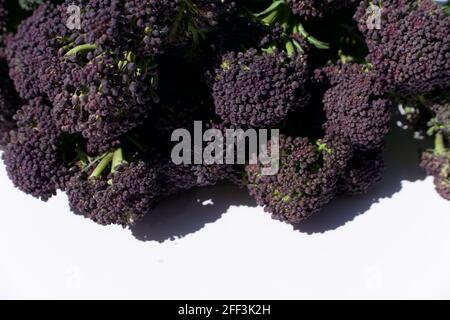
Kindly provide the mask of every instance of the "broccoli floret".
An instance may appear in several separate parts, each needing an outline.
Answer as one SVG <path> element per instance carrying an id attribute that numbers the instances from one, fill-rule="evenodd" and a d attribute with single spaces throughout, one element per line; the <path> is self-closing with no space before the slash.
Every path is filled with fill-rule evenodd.
<path id="1" fill-rule="evenodd" d="M 57 35 L 65 32 L 66 27 L 56 6 L 47 1 L 33 12 L 32 16 L 25 20 L 19 25 L 16 33 L 10 38 L 7 41 L 6 51 L 10 75 L 18 92 L 23 99 L 32 99 L 38 97 L 48 97 L 52 98 L 61 89 L 61 75 L 72 70 L 63 68 L 68 66 L 62 66 L 58 58 L 57 49 Z"/>
<path id="2" fill-rule="evenodd" d="M 387 96 L 385 92 L 385 88 L 379 81 L 377 74 L 369 70 L 365 70 L 363 66 L 356 64 L 345 64 L 335 66 L 327 67 L 317 72 L 319 78 L 321 78 L 321 73 L 324 73 L 331 86 L 325 93 L 323 99 L 326 120 L 324 126 L 327 135 L 338 139 L 342 138 L 358 149 L 374 149 L 382 145 L 385 137 L 389 130 L 389 126 L 391 101 Z"/>
<path id="3" fill-rule="evenodd" d="M 7 144 L 3 154 L 3 158 L 9 178 L 13 181 L 14 185 L 23 191 L 27 193 L 43 200 L 47 200 L 51 197 L 56 194 L 57 189 L 64 186 L 67 176 L 67 169 L 64 163 L 64 156 L 60 151 L 61 132 L 52 120 L 50 106 L 41 98 L 36 98 L 31 100 L 17 112 L 14 118 L 17 122 L 18 128 L 9 135 Z"/>
<path id="4" fill-rule="evenodd" d="M 259 165 L 249 165 L 246 169 L 250 194 L 255 197 L 258 204 L 264 206 L 266 211 L 271 213 L 274 218 L 291 223 L 299 223 L 318 211 L 325 205 L 334 198 L 336 194 L 339 178 L 345 168 L 352 153 L 350 147 L 337 141 L 320 140 L 316 143 L 312 143 L 308 138 L 280 136 L 280 169 L 278 174 L 273 176 L 266 176 L 261 174 Z"/>
<path id="5" fill-rule="evenodd" d="M 253 48 L 245 52 L 239 53 L 232 52 L 224 55 L 220 65 L 216 70 L 212 93 L 216 112 L 224 121 L 234 125 L 265 127 L 278 124 L 284 120 L 289 112 L 305 105 L 308 97 L 306 89 L 306 83 L 308 79 L 308 68 L 305 57 L 301 55 L 289 56 L 283 52 L 259 53 Z"/>
<path id="6" fill-rule="evenodd" d="M 134 224 L 156 205 L 160 196 L 160 188 L 157 182 L 158 172 L 157 167 L 153 167 L 142 161 L 138 161 L 130 163 L 124 163 L 122 159 L 117 159 L 121 153 L 120 148 L 116 152 L 105 155 L 99 164 L 88 177 L 87 172 L 82 172 L 72 178 L 69 182 L 67 188 L 67 193 L 72 210 L 80 213 L 102 225 L 117 224 L 125 227 Z M 105 173 L 106 169 L 112 167 L 111 173 Z"/>
<path id="7" fill-rule="evenodd" d="M 450 38 L 449 34 L 450 24 L 448 17 L 438 5 L 431 0 L 412 1 L 398 0 L 382 0 L 381 29 L 367 27 L 367 20 L 370 13 L 367 9 L 370 5 L 379 7 L 379 2 L 366 0 L 361 2 L 355 17 L 361 31 L 364 34 L 369 51 L 368 59 L 380 77 L 398 92 L 404 95 L 414 95 L 427 93 L 435 89 L 442 89 L 450 86 Z"/>

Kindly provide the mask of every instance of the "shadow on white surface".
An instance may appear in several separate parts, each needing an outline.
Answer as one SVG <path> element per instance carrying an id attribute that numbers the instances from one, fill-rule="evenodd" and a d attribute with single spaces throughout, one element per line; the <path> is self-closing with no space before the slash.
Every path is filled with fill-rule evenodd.
<path id="1" fill-rule="evenodd" d="M 246 189 L 242 189 L 230 184 L 222 184 L 213 187 L 194 189 L 181 194 L 174 195 L 164 200 L 161 204 L 145 217 L 135 226 L 131 228 L 132 234 L 138 239 L 144 241 L 155 241 L 162 242 L 182 237 L 200 230 L 207 224 L 217 221 L 228 210 L 230 206 L 247 206 L 256 207 L 256 203 L 248 194 Z"/>
<path id="2" fill-rule="evenodd" d="M 385 155 L 386 166 L 382 182 L 375 187 L 367 195 L 353 196 L 341 196 L 336 198 L 324 209 L 300 225 L 294 226 L 297 231 L 309 234 L 322 233 L 336 229 L 351 221 L 357 216 L 366 212 L 375 203 L 384 198 L 389 198 L 402 189 L 402 181 L 413 181 L 422 180 L 426 177 L 424 172 L 419 166 L 420 150 L 430 147 L 430 140 L 413 140 L 411 131 L 404 131 L 393 124 L 391 132 L 387 140 L 387 149 Z M 227 212 L 230 206 L 246 206 L 255 207 L 256 203 L 248 194 L 246 190 L 231 185 L 223 184 L 215 187 L 191 190 L 185 193 L 172 196 L 162 202 L 153 212 L 149 214 L 137 225 L 131 228 L 133 235 L 138 239 L 144 241 L 155 241 L 162 242 L 183 237 L 201 230 L 205 225 L 217 221 L 223 214 Z"/>

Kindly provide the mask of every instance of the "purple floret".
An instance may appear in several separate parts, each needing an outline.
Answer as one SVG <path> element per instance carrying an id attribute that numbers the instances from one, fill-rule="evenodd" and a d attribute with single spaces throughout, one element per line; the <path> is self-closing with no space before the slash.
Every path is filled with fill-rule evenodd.
<path id="1" fill-rule="evenodd" d="M 361 2 L 355 17 L 360 30 L 364 34 L 369 51 L 368 59 L 376 71 L 390 86 L 395 87 L 396 91 L 404 95 L 414 95 L 427 93 L 435 89 L 450 87 L 450 21 L 447 16 L 438 5 L 431 0 L 412 1 L 408 0 L 382 0 L 382 12 L 380 29 L 375 28 L 369 29 L 367 25 L 368 13 L 367 9 L 372 1 L 365 0 Z M 378 6 L 378 1 L 374 1 L 373 5 Z"/>
<path id="2" fill-rule="evenodd" d="M 251 195 L 255 197 L 258 204 L 264 206 L 266 211 L 271 213 L 275 219 L 292 223 L 299 223 L 318 211 L 335 197 L 339 178 L 345 168 L 351 155 L 351 148 L 336 141 L 318 141 L 315 145 L 306 138 L 280 136 L 280 169 L 278 175 L 268 176 L 261 175 L 260 166 L 256 165 L 249 165 L 246 169 L 248 177 L 248 187 Z"/>
<path id="3" fill-rule="evenodd" d="M 47 1 L 47 2 L 34 11 L 33 15 L 20 24 L 17 31 L 12 37 L 8 38 L 6 50 L 8 63 L 10 70 L 10 75 L 18 92 L 23 99 L 30 99 L 41 96 L 50 98 L 50 101 L 61 87 L 62 81 L 61 75 L 70 72 L 69 66 L 63 65 L 58 57 L 58 36 L 63 35 L 67 29 L 61 18 L 61 14 L 56 6 Z"/>
<path id="4" fill-rule="evenodd" d="M 15 186 L 26 193 L 43 200 L 47 200 L 55 194 L 58 188 L 62 188 L 67 177 L 67 171 L 64 162 L 63 156 L 59 151 L 59 146 L 61 134 L 60 130 L 56 127 L 52 120 L 49 106 L 41 97 L 30 100 L 28 104 L 22 107 L 14 118 L 17 122 L 18 129 L 14 131 L 9 135 L 7 144 L 4 151 L 3 158 L 9 178 L 11 179 Z"/>
<path id="5" fill-rule="evenodd" d="M 380 83 L 376 73 L 364 70 L 362 65 L 355 64 L 342 65 L 327 67 L 322 70 L 326 75 L 331 86 L 326 92 L 323 98 L 324 108 L 326 115 L 326 120 L 324 126 L 327 135 L 339 139 L 344 139 L 357 149 L 374 149 L 382 145 L 385 137 L 389 130 L 390 110 L 392 103 L 386 96 L 384 91 L 386 87 Z"/>
<path id="6" fill-rule="evenodd" d="M 67 192 L 72 210 L 80 213 L 102 225 L 118 224 L 124 227 L 132 225 L 146 214 L 151 209 L 155 206 L 160 195 L 160 189 L 157 183 L 157 170 L 143 162 L 140 161 L 135 163 L 121 165 L 116 168 L 115 172 L 103 177 L 95 178 L 89 178 L 84 172 L 73 178 L 68 184 Z"/>
<path id="7" fill-rule="evenodd" d="M 282 52 L 266 53 L 258 53 L 257 50 L 252 49 L 245 52 L 238 53 L 232 52 L 224 55 L 220 65 L 216 70 L 212 93 L 216 112 L 224 121 L 233 125 L 260 127 L 266 127 L 278 124 L 283 121 L 290 112 L 305 105 L 308 100 L 306 85 L 309 75 L 309 70 L 304 56 L 296 55 L 291 57 Z"/>

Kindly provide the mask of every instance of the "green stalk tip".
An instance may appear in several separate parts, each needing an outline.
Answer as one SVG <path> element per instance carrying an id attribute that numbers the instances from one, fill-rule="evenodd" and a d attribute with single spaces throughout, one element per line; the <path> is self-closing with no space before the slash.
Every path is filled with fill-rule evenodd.
<path id="1" fill-rule="evenodd" d="M 65 56 L 69 56 L 76 55 L 79 53 L 87 52 L 95 50 L 98 47 L 94 44 L 81 44 L 83 45 L 79 45 L 73 48 L 66 53 Z"/>
<path id="2" fill-rule="evenodd" d="M 114 173 L 117 166 L 118 166 L 124 162 L 123 155 L 123 153 L 122 148 L 119 148 L 113 153 L 111 169 L 111 172 Z"/>
<path id="3" fill-rule="evenodd" d="M 89 179 L 101 177 L 100 176 L 108 165 L 110 165 L 111 162 L 113 158 L 113 153 L 108 153 L 108 154 L 103 157 L 103 158 L 97 166 L 89 178 L 91 178 Z"/>
<path id="4" fill-rule="evenodd" d="M 286 40 L 285 46 L 288 56 L 290 56 L 290 57 L 294 55 L 296 51 L 295 48 L 294 44 L 292 42 L 288 40 L 287 42 Z"/>
<path id="5" fill-rule="evenodd" d="M 445 147 L 443 134 L 440 132 L 436 134 L 435 139 L 435 153 L 438 155 L 443 155 L 446 153 L 446 149 Z"/>

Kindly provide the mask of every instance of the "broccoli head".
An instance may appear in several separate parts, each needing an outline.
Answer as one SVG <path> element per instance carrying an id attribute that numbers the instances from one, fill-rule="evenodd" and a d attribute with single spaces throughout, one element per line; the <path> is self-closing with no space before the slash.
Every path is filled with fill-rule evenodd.
<path id="1" fill-rule="evenodd" d="M 327 135 L 331 137 L 342 138 L 349 142 L 353 146 L 358 149 L 373 149 L 378 147 L 383 144 L 384 139 L 389 130 L 391 100 L 387 98 L 384 86 L 380 83 L 376 73 L 369 70 L 365 70 L 364 67 L 358 64 L 345 64 L 327 67 L 317 72 L 318 78 L 321 78 L 320 74 L 324 73 L 331 86 L 325 93 L 323 99 L 326 120 L 324 126 Z"/>
<path id="2" fill-rule="evenodd" d="M 8 175 L 16 187 L 25 192 L 35 197 L 47 200 L 52 196 L 56 194 L 57 189 L 64 186 L 67 176 L 67 169 L 65 165 L 63 152 L 60 149 L 62 133 L 52 120 L 50 106 L 41 98 L 36 98 L 31 100 L 17 112 L 14 118 L 17 122 L 17 129 L 8 136 L 7 143 L 4 149 L 3 158 Z"/>
<path id="3" fill-rule="evenodd" d="M 364 34 L 369 51 L 368 59 L 380 77 L 386 81 L 388 85 L 403 95 L 414 95 L 427 93 L 435 89 L 442 89 L 450 86 L 450 37 L 449 33 L 450 27 L 450 20 L 440 7 L 432 0 L 411 1 L 407 0 L 385 0 L 381 2 L 366 0 L 361 2 L 355 17 L 360 30 Z M 381 28 L 369 28 L 367 24 L 370 12 L 369 6 L 378 6 L 381 4 Z"/>
<path id="4" fill-rule="evenodd" d="M 118 224 L 124 227 L 131 225 L 141 218 L 152 208 L 156 205 L 160 196 L 160 189 L 157 182 L 158 168 L 139 160 L 128 163 L 123 160 L 122 151 L 119 147 L 115 152 L 105 154 L 96 167 L 88 171 L 84 170 L 73 176 L 67 184 L 67 193 L 72 210 L 81 214 L 102 225 Z"/>
<path id="5" fill-rule="evenodd" d="M 220 66 L 216 70 L 212 93 L 216 112 L 224 121 L 233 125 L 264 127 L 278 124 L 285 119 L 289 112 L 305 105 L 308 97 L 306 86 L 309 74 L 305 56 L 299 55 L 288 56 L 290 55 L 276 50 L 272 53 L 260 53 L 253 48 L 245 52 L 231 52 L 223 56 Z"/>
<path id="6" fill-rule="evenodd" d="M 317 212 L 336 195 L 339 177 L 347 165 L 352 152 L 349 146 L 337 141 L 325 140 L 319 140 L 313 144 L 308 138 L 280 136 L 280 168 L 277 175 L 265 176 L 261 174 L 259 165 L 249 165 L 246 169 L 250 194 L 255 197 L 258 204 L 264 206 L 266 211 L 271 213 L 274 218 L 291 223 L 298 223 Z"/>

